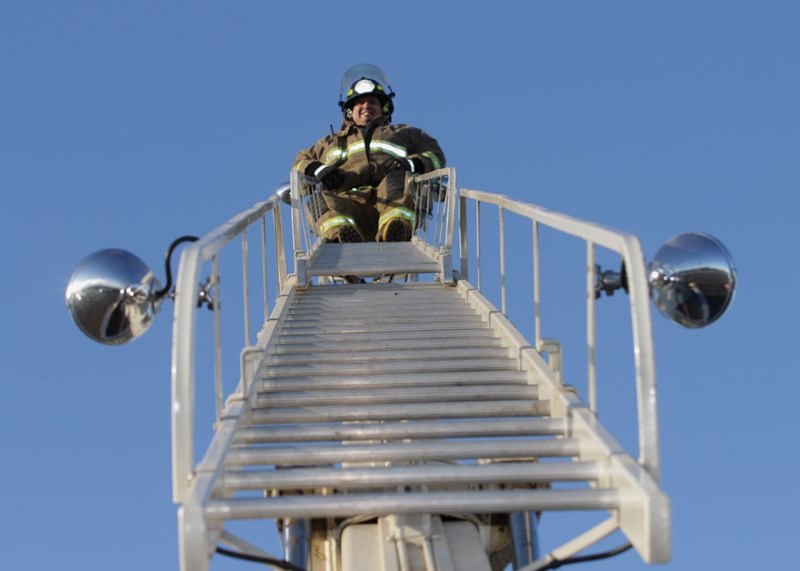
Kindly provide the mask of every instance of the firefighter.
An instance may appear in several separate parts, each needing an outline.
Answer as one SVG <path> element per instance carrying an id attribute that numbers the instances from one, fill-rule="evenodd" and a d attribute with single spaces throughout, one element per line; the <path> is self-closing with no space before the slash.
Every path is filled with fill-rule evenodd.
<path id="1" fill-rule="evenodd" d="M 324 137 L 311 147 L 299 152 L 292 168 L 321 180 L 324 191 L 310 202 L 308 214 L 318 234 L 329 242 L 410 241 L 415 223 L 414 200 L 407 183 L 409 175 L 429 172 L 445 166 L 445 157 L 436 140 L 420 129 L 405 124 L 391 124 L 394 94 L 383 71 L 372 64 L 359 64 L 346 71 L 342 79 L 339 104 L 344 115 L 341 131 Z"/>

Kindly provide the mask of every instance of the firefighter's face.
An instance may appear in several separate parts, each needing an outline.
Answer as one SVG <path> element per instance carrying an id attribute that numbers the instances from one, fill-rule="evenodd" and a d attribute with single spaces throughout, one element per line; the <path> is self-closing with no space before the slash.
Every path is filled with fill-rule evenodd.
<path id="1" fill-rule="evenodd" d="M 381 105 L 378 98 L 370 95 L 367 95 L 356 100 L 352 108 L 352 117 L 355 124 L 360 127 L 364 126 L 373 119 L 382 115 Z"/>

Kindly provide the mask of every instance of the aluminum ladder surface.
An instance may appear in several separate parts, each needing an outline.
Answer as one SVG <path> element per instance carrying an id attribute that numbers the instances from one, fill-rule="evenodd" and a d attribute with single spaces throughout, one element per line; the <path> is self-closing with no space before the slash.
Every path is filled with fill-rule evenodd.
<path id="1" fill-rule="evenodd" d="M 203 461 L 197 467 L 193 500 L 183 505 L 183 527 L 193 518 L 202 520 L 201 530 L 222 530 L 226 521 L 240 519 L 319 518 L 421 513 L 478 514 L 557 510 L 611 510 L 614 525 L 622 528 L 646 560 L 660 559 L 657 535 L 665 532 L 657 514 L 668 500 L 631 458 L 613 442 L 577 398 L 558 388 L 556 377 L 542 358 L 467 281 L 454 284 L 410 282 L 299 286 L 289 283 L 261 337 L 263 352 L 249 400 L 229 400 L 222 422 Z M 372 275 L 436 269 L 403 259 L 402 250 L 384 267 L 351 263 L 326 268 L 330 274 Z M 342 260 L 347 251 L 374 246 L 357 244 L 334 248 Z"/>
<path id="2" fill-rule="evenodd" d="M 319 253 L 309 266 L 309 275 L 319 276 L 338 275 L 368 276 L 376 274 L 376 269 L 379 269 L 378 273 L 389 274 L 432 274 L 440 271 L 440 264 L 436 258 L 411 242 L 378 242 L 372 243 L 338 244 L 323 244 Z"/>
<path id="3" fill-rule="evenodd" d="M 537 388 L 487 319 L 467 303 L 459 289 L 432 283 L 315 286 L 295 291 L 267 352 L 254 409 L 236 433 L 216 494 L 222 497 L 245 490 L 271 490 L 267 498 L 213 500 L 208 507 L 209 516 L 230 518 L 319 517 L 435 511 L 446 513 L 501 512 L 544 509 L 613 508 L 618 502 L 617 493 L 609 490 L 556 491 L 535 489 L 534 482 L 598 479 L 597 464 L 532 462 L 536 459 L 573 457 L 579 454 L 579 441 L 565 436 L 565 421 L 549 418 L 549 402 L 539 399 Z M 325 487 L 325 495 L 304 493 Z"/>
<path id="4" fill-rule="evenodd" d="M 302 285 L 307 285 L 312 277 L 351 276 L 366 277 L 437 274 L 440 280 L 450 284 L 453 280 L 452 258 L 450 253 L 444 253 L 433 248 L 417 237 L 413 237 L 410 242 L 379 242 L 346 244 L 334 243 L 318 243 L 311 251 L 309 255 L 304 254 L 296 259 L 298 282 Z"/>

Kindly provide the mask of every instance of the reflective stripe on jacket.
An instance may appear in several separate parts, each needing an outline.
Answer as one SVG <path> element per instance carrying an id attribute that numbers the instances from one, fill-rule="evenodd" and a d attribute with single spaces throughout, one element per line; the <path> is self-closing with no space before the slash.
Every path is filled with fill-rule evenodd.
<path id="1" fill-rule="evenodd" d="M 304 173 L 311 164 L 317 162 L 336 165 L 344 176 L 344 181 L 339 190 L 344 190 L 366 186 L 376 186 L 391 169 L 394 159 L 419 159 L 424 166 L 424 172 L 429 172 L 445 166 L 445 156 L 435 139 L 420 129 L 404 124 L 391 125 L 384 116 L 362 129 L 358 127 L 350 121 L 346 121 L 338 133 L 324 137 L 311 147 L 298 153 L 292 168 Z"/>

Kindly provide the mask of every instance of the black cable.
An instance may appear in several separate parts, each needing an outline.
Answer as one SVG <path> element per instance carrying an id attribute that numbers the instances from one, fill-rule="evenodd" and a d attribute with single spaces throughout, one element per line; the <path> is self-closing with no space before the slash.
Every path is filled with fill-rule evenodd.
<path id="1" fill-rule="evenodd" d="M 155 298 L 159 299 L 168 294 L 172 286 L 171 257 L 176 247 L 180 244 L 187 241 L 197 241 L 198 237 L 186 235 L 174 240 L 170 246 L 165 256 L 165 261 L 166 283 L 165 287 L 154 293 Z"/>
<path id="2" fill-rule="evenodd" d="M 628 543 L 617 548 L 606 552 L 581 556 L 573 557 L 562 561 L 554 558 L 546 567 L 542 568 L 542 571 L 553 569 L 556 569 L 564 565 L 594 561 L 609 558 L 620 554 L 632 548 L 632 544 Z"/>
<path id="3" fill-rule="evenodd" d="M 290 571 L 307 571 L 307 570 L 286 561 L 258 555 L 250 554 L 229 550 L 218 546 L 215 552 L 226 556 L 247 561 L 266 564 Z M 574 557 L 563 560 L 554 559 L 545 567 L 540 571 L 547 571 L 552 569 L 556 569 L 565 565 L 601 560 L 619 555 L 632 548 L 632 544 L 628 543 L 615 549 L 600 553 Z"/>
<path id="4" fill-rule="evenodd" d="M 263 556 L 239 552 L 226 549 L 220 546 L 216 547 L 216 552 L 222 555 L 238 559 L 275 566 L 288 571 L 307 571 L 307 570 L 286 561 Z"/>

